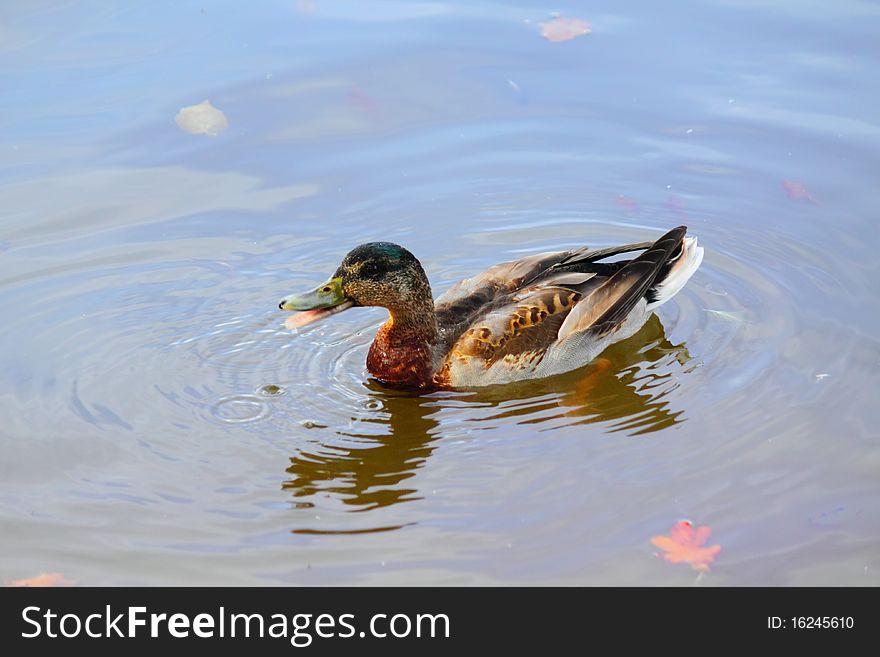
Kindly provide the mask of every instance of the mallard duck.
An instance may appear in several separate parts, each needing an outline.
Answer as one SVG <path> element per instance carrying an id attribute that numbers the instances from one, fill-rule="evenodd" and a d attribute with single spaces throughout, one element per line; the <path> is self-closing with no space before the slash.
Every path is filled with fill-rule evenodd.
<path id="1" fill-rule="evenodd" d="M 348 253 L 329 281 L 309 292 L 285 298 L 280 304 L 282 310 L 300 311 L 284 323 L 290 328 L 299 328 L 356 306 L 379 306 L 389 310 L 389 317 L 378 331 L 367 355 L 367 369 L 376 379 L 393 386 L 418 389 L 465 388 L 550 376 L 584 366 L 611 344 L 631 336 L 642 327 L 654 309 L 674 296 L 698 268 L 704 254 L 695 237 L 686 237 L 686 226 L 672 229 L 657 240 L 600 249 L 583 248 L 539 254 L 493 266 L 475 277 L 463 280 L 434 300 L 428 278 L 416 257 L 401 245 L 385 242 L 364 243 Z M 643 251 L 631 260 L 604 261 L 612 256 Z"/>

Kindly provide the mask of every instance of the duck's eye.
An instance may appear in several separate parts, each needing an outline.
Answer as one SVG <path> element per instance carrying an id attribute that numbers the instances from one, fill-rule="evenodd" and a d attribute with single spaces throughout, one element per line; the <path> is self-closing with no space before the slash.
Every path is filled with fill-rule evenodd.
<path id="1" fill-rule="evenodd" d="M 324 286 L 321 290 L 321 292 L 325 294 L 329 294 L 332 290 L 331 286 L 327 285 L 329 286 Z"/>
<path id="2" fill-rule="evenodd" d="M 379 280 L 384 272 L 384 269 L 376 262 L 369 261 L 364 263 L 358 272 L 358 276 L 363 279 Z"/>

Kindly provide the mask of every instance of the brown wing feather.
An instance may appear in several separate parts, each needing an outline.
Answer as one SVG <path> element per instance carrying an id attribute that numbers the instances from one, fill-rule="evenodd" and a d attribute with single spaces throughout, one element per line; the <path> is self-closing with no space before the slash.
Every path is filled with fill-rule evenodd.
<path id="1" fill-rule="evenodd" d="M 598 262 L 606 258 L 621 254 L 650 248 L 655 243 L 651 242 L 641 242 L 600 249 L 592 249 L 588 247 L 584 247 L 568 252 L 568 255 L 538 274 L 532 279 L 526 281 L 526 285 L 535 280 L 551 274 L 563 271 L 585 271 L 595 269 Z M 610 266 L 606 264 L 604 268 Z"/>
<path id="2" fill-rule="evenodd" d="M 568 315 L 559 330 L 558 338 L 561 340 L 572 334 L 590 329 L 600 332 L 606 331 L 623 321 L 648 291 L 676 253 L 681 249 L 683 239 L 686 233 L 686 227 L 680 226 L 670 231 L 657 240 L 650 248 L 636 258 L 626 263 L 614 274 L 584 297 Z"/>
<path id="3" fill-rule="evenodd" d="M 511 301 L 511 295 L 517 291 L 525 280 L 531 279 L 562 259 L 570 255 L 570 251 L 557 252 L 537 254 L 520 260 L 497 264 L 474 277 L 462 280 L 435 300 L 435 310 L 442 343 L 448 346 L 453 344 L 478 318 Z"/>
<path id="4" fill-rule="evenodd" d="M 562 274 L 558 285 L 551 283 L 520 291 L 509 299 L 508 303 L 480 316 L 477 320 L 466 328 L 450 348 L 447 359 L 456 359 L 462 363 L 478 360 L 485 368 L 503 360 L 511 366 L 529 363 L 541 358 L 549 345 L 556 340 L 559 328 L 567 315 L 583 295 L 579 288 L 589 285 L 592 275 L 576 273 L 577 279 L 570 274 Z"/>
<path id="5" fill-rule="evenodd" d="M 650 241 L 600 249 L 592 249 L 585 247 L 573 250 L 543 253 L 496 265 L 473 277 L 461 281 L 437 298 L 435 306 L 442 345 L 453 345 L 478 319 L 491 312 L 509 306 L 513 300 L 513 295 L 534 292 L 534 285 L 569 285 L 570 283 L 558 277 L 566 273 L 585 273 L 610 276 L 621 268 L 624 263 L 597 263 L 602 259 L 624 253 L 645 249 L 653 245 Z"/>

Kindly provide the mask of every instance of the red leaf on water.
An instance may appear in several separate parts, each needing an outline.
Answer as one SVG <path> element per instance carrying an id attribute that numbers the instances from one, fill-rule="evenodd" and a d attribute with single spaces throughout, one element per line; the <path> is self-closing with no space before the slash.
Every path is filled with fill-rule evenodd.
<path id="1" fill-rule="evenodd" d="M 807 188 L 800 182 L 787 179 L 783 181 L 782 185 L 786 192 L 789 199 L 798 200 L 804 200 L 816 204 L 816 202 Z"/>
<path id="2" fill-rule="evenodd" d="M 347 96 L 348 103 L 360 111 L 367 113 L 373 113 L 377 108 L 377 103 L 364 89 L 357 85 L 353 85 L 348 91 Z"/>
<path id="3" fill-rule="evenodd" d="M 305 15 L 310 15 L 314 14 L 316 9 L 316 5 L 315 0 L 297 0 L 294 6 L 295 11 L 300 14 Z"/>
<path id="4" fill-rule="evenodd" d="M 567 41 L 583 35 L 587 35 L 591 33 L 591 25 L 589 22 L 579 18 L 571 18 L 557 17 L 547 22 L 540 24 L 542 36 L 552 42 L 558 42 Z"/>
<path id="5" fill-rule="evenodd" d="M 684 520 L 678 522 L 671 528 L 669 536 L 654 536 L 651 540 L 652 544 L 665 552 L 661 556 L 670 563 L 687 563 L 697 570 L 705 571 L 709 570 L 709 565 L 721 550 L 721 546 L 717 544 L 709 547 L 703 547 L 712 532 L 709 526 L 702 526 L 695 529 L 690 521 Z"/>
<path id="6" fill-rule="evenodd" d="M 682 198 L 672 193 L 662 205 L 663 208 L 670 210 L 681 220 L 686 220 L 688 217 L 687 213 L 685 209 L 685 204 Z"/>
<path id="7" fill-rule="evenodd" d="M 6 587 L 66 587 L 75 586 L 77 582 L 66 579 L 61 573 L 43 573 L 34 577 L 7 581 Z"/>
<path id="8" fill-rule="evenodd" d="M 638 211 L 639 207 L 638 203 L 633 199 L 624 195 L 618 195 L 615 199 L 616 203 L 626 208 L 629 212 L 634 212 Z"/>

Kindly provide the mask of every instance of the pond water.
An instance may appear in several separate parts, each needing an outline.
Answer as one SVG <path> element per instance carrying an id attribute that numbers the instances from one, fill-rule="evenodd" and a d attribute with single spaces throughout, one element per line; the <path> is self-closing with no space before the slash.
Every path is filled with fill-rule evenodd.
<path id="1" fill-rule="evenodd" d="M 0 365 L 0 581 L 56 571 L 84 585 L 177 584 L 667 584 L 736 585 L 880 585 L 880 375 L 877 201 L 880 125 L 876 72 L 880 58 L 880 4 L 858 0 L 577 3 L 551 8 L 536 3 L 287 1 L 261 4 L 176 2 L 126 7 L 42 0 L 0 8 L 0 298 L 4 314 Z M 637 334 L 603 354 L 602 360 L 561 377 L 505 387 L 415 395 L 386 390 L 365 373 L 365 355 L 383 310 L 355 309 L 291 335 L 276 304 L 283 295 L 323 282 L 351 247 L 372 239 L 403 243 L 422 260 L 436 293 L 492 264 L 543 250 L 643 241 L 684 222 L 707 250 L 703 265 L 684 290 Z M 707 575 L 657 558 L 650 541 L 683 517 L 709 527 L 722 550 Z M 210 99 L 229 125 L 215 136 L 187 133 L 174 123 L 179 109 Z M 591 22 L 591 34 L 556 43 L 540 36 L 551 9 Z"/>

